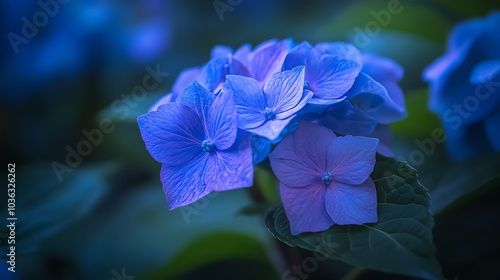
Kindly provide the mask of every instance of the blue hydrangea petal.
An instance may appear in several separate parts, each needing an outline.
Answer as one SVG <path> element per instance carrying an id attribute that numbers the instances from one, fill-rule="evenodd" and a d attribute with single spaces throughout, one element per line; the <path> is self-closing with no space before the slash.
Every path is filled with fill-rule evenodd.
<path id="1" fill-rule="evenodd" d="M 282 119 L 286 118 L 294 114 L 286 112 L 297 106 L 303 97 L 304 89 L 304 77 L 305 71 L 303 65 L 290 70 L 281 72 L 273 73 L 267 82 L 264 87 L 264 92 L 266 95 L 268 107 L 272 108 L 277 113 L 284 113 L 280 118 Z"/>
<path id="2" fill-rule="evenodd" d="M 253 133 L 254 133 L 267 138 L 271 140 L 274 140 L 278 138 L 283 130 L 289 123 L 293 118 L 289 117 L 291 118 L 285 119 L 277 119 L 265 121 L 263 124 L 258 127 L 249 129 L 246 130 Z"/>
<path id="3" fill-rule="evenodd" d="M 150 107 L 149 112 L 153 111 L 157 111 L 158 107 L 164 104 L 165 104 L 175 101 L 172 99 L 176 97 L 175 96 L 173 93 L 169 93 L 167 94 L 161 98 Z"/>
<path id="4" fill-rule="evenodd" d="M 315 96 L 324 99 L 340 99 L 352 86 L 361 69 L 361 65 L 353 61 L 336 56 L 330 55 L 323 55 L 319 61 L 315 62 L 316 66 L 309 67 L 311 63 L 306 64 L 306 80 L 309 82 L 310 90 L 313 91 Z"/>
<path id="5" fill-rule="evenodd" d="M 172 91 L 175 95 L 179 95 L 183 93 L 185 89 L 189 86 L 198 78 L 200 74 L 202 69 L 199 67 L 192 67 L 181 71 L 177 78 L 172 87 Z M 175 101 L 175 97 L 171 100 Z"/>
<path id="6" fill-rule="evenodd" d="M 497 106 L 497 110 L 485 120 L 484 124 L 487 138 L 488 138 L 489 142 L 495 151 L 500 151 L 500 111 L 498 107 Z"/>
<path id="7" fill-rule="evenodd" d="M 337 137 L 330 142 L 327 153 L 326 169 L 333 175 L 333 181 L 346 184 L 357 185 L 363 183 L 369 176 L 372 172 L 375 164 L 376 158 L 375 160 L 376 151 L 379 140 L 375 138 L 369 138 L 361 136 L 354 136 L 349 135 L 341 137 Z"/>
<path id="8" fill-rule="evenodd" d="M 320 58 L 320 54 L 314 49 L 314 47 L 305 41 L 300 44 L 294 47 L 287 55 L 284 61 L 283 66 L 283 70 L 290 70 L 298 66 L 306 66 L 306 62 L 309 60 L 318 60 L 318 62 Z"/>
<path id="9" fill-rule="evenodd" d="M 483 121 L 472 125 L 463 125 L 455 129 L 450 123 L 444 122 L 443 123 L 447 134 L 446 147 L 448 154 L 455 160 L 462 160 L 478 154 L 485 154 L 491 151 L 491 146 L 488 140 Z"/>
<path id="10" fill-rule="evenodd" d="M 191 108 L 197 113 L 200 118 L 205 129 L 206 127 L 209 110 L 212 104 L 215 99 L 215 94 L 214 94 L 206 89 L 196 81 L 187 88 L 182 95 L 178 97 L 178 102 L 185 104 Z"/>
<path id="11" fill-rule="evenodd" d="M 298 127 L 301 122 L 320 123 L 319 119 L 318 110 L 317 108 L 310 108 L 316 105 L 308 105 L 302 109 L 299 114 L 298 114 L 293 118 L 292 119 L 282 131 L 280 135 L 281 136 L 276 139 L 275 139 L 273 143 L 277 143 L 281 141 L 284 137 L 286 137 L 295 133 Z"/>
<path id="12" fill-rule="evenodd" d="M 304 187 L 319 182 L 323 173 L 322 171 L 315 170 L 301 157 L 297 155 L 294 145 L 294 139 L 295 135 L 291 135 L 283 140 L 273 151 L 269 156 L 271 166 L 275 174 L 280 181 L 290 187 Z"/>
<path id="13" fill-rule="evenodd" d="M 233 55 L 234 58 L 240 62 L 248 69 L 249 69 L 250 62 L 249 62 L 251 51 L 252 53 L 251 46 L 248 44 L 246 44 L 242 46 L 237 50 L 235 52 Z"/>
<path id="14" fill-rule="evenodd" d="M 379 83 L 384 86 L 390 98 L 399 106 L 404 109 L 406 108 L 404 100 L 404 95 L 402 90 L 397 83 L 402 79 L 404 74 L 404 70 L 399 64 L 392 60 L 387 58 L 381 57 L 371 54 L 363 54 L 363 66 L 362 71 L 369 76 Z"/>
<path id="15" fill-rule="evenodd" d="M 253 160 L 253 164 L 257 164 L 263 161 L 264 161 L 271 151 L 272 141 L 267 138 L 254 134 L 253 133 L 250 137 L 251 141 Z"/>
<path id="16" fill-rule="evenodd" d="M 321 106 L 316 108 L 322 108 L 318 112 L 322 111 L 327 108 L 330 104 L 331 105 L 338 103 L 346 99 L 346 96 L 341 97 L 336 99 L 324 99 L 313 96 L 306 102 L 311 105 Z"/>
<path id="17" fill-rule="evenodd" d="M 233 52 L 233 50 L 231 47 L 223 45 L 217 45 L 212 48 L 210 56 L 211 59 L 226 57 L 231 56 Z"/>
<path id="18" fill-rule="evenodd" d="M 373 133 L 378 123 L 377 120 L 362 110 L 352 105 L 349 101 L 345 100 L 331 106 L 326 113 L 321 119 L 322 123 L 327 127 L 331 129 L 335 132 L 342 135 L 367 135 Z"/>
<path id="19" fill-rule="evenodd" d="M 203 175 L 207 161 L 206 153 L 200 153 L 196 158 L 183 165 L 175 166 L 163 165 L 161 169 L 160 175 L 164 190 L 168 203 L 169 210 L 172 210 L 176 208 L 190 204 L 207 195 L 210 191 L 206 186 L 203 180 Z"/>
<path id="20" fill-rule="evenodd" d="M 313 92 L 308 90 L 304 90 L 301 98 L 297 104 L 292 108 L 286 111 L 279 112 L 279 110 L 277 110 L 276 118 L 278 119 L 293 118 L 294 115 L 300 112 L 301 112 L 311 99 L 313 96 Z M 317 110 L 319 110 L 318 107 Z"/>
<path id="21" fill-rule="evenodd" d="M 378 56 L 373 54 L 363 54 L 362 57 L 363 61 L 363 65 L 362 69 L 363 73 L 368 75 L 378 82 L 382 84 L 392 81 L 398 82 L 403 78 L 404 74 L 404 69 L 397 63 L 391 59 L 383 57 Z"/>
<path id="22" fill-rule="evenodd" d="M 202 151 L 201 146 L 204 136 L 202 124 L 197 114 L 189 107 L 183 104 L 173 102 L 161 106 L 155 111 L 143 115 L 138 118 L 138 123 L 142 137 L 151 156 L 159 162 L 170 165 L 179 165 L 184 164 L 190 161 L 198 155 Z"/>
<path id="23" fill-rule="evenodd" d="M 462 68 L 449 78 L 445 85 L 440 90 L 439 96 L 431 99 L 431 104 L 433 111 L 440 115 L 445 121 L 450 118 L 460 118 L 462 125 L 471 125 L 483 119 L 493 112 L 500 102 L 500 95 L 496 93 L 495 89 L 500 83 L 500 73 L 494 76 L 490 76 L 489 79 L 479 84 L 473 84 L 469 83 L 468 79 L 479 79 L 483 76 L 488 76 L 488 73 L 495 73 L 494 66 L 486 62 L 478 64 L 473 67 L 471 59 L 467 59 L 467 65 Z M 432 101 L 440 102 L 434 105 Z M 472 75 L 468 72 L 472 70 Z"/>
<path id="24" fill-rule="evenodd" d="M 398 105 L 388 94 L 385 88 L 379 83 L 369 76 L 362 72 L 361 71 L 354 84 L 347 94 L 348 98 L 353 105 L 363 110 L 368 114 L 377 119 L 381 123 L 387 124 L 404 119 L 407 115 L 406 109 Z"/>
<path id="25" fill-rule="evenodd" d="M 250 64 L 250 72 L 253 78 L 255 78 L 262 86 L 269 76 L 273 73 L 281 71 L 283 63 L 288 51 L 287 43 L 285 40 L 277 42 L 271 41 L 267 43 L 262 44 L 256 48 L 252 54 L 249 62 Z"/>
<path id="26" fill-rule="evenodd" d="M 267 107 L 265 97 L 257 81 L 251 78 L 235 75 L 228 75 L 226 83 L 223 86 L 223 90 L 233 94 L 234 100 L 238 115 L 238 124 L 239 128 L 246 130 L 258 127 L 264 123 L 266 119 L 263 113 Z"/>
<path id="27" fill-rule="evenodd" d="M 245 66 L 237 60 L 231 57 L 221 57 L 213 59 L 206 64 L 201 73 L 198 80 L 205 88 L 212 92 L 216 92 L 220 89 L 222 85 L 226 80 L 226 76 L 230 74 L 234 74 L 246 76 L 250 75 L 248 71 Z"/>
<path id="28" fill-rule="evenodd" d="M 231 92 L 222 92 L 218 94 L 209 110 L 207 121 L 207 136 L 215 145 L 217 149 L 222 150 L 227 149 L 232 146 L 236 139 L 238 128 L 238 123 L 237 116 L 232 94 Z"/>
<path id="29" fill-rule="evenodd" d="M 319 183 L 315 183 L 302 188 L 296 188 L 288 186 L 284 183 L 280 183 L 280 194 L 286 214 L 290 222 L 291 233 L 294 235 L 304 232 L 317 232 L 326 230 L 334 224 L 326 210 L 325 203 L 325 187 L 320 181 Z"/>
<path id="30" fill-rule="evenodd" d="M 253 173 L 252 150 L 249 135 L 242 131 L 240 131 L 234 145 L 228 149 L 224 150 L 216 150 L 212 153 L 208 153 L 207 163 L 204 176 L 204 181 L 208 189 L 215 191 L 224 191 L 238 188 L 249 187 L 253 185 Z"/>
<path id="31" fill-rule="evenodd" d="M 343 225 L 354 224 L 360 225 L 367 223 L 374 223 L 378 221 L 377 212 L 377 198 L 375 184 L 371 178 L 367 178 L 365 181 L 358 185 L 351 185 L 339 183 L 334 181 L 327 187 L 325 195 L 325 203 L 327 212 L 335 224 Z"/>
<path id="32" fill-rule="evenodd" d="M 496 76 L 500 76 L 500 60 L 487 60 L 489 61 L 484 61 L 478 64 L 472 71 L 470 78 L 470 83 L 477 84 L 479 84 L 494 80 L 493 78 Z"/>
<path id="33" fill-rule="evenodd" d="M 359 65 L 362 65 L 362 57 L 360 51 L 354 46 L 350 44 L 342 42 L 330 42 L 326 43 L 322 42 L 315 45 L 315 48 L 320 52 L 324 54 L 329 54 L 337 56 L 348 59 L 355 62 Z"/>

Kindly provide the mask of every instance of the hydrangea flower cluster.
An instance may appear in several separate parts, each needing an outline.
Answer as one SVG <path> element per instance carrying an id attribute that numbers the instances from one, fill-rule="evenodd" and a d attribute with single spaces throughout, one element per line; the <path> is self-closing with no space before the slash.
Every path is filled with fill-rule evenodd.
<path id="1" fill-rule="evenodd" d="M 387 143 L 391 133 L 387 125 L 406 117 L 404 98 L 398 83 L 403 74 L 402 68 L 392 60 L 369 54 L 362 54 L 352 45 L 339 42 L 312 45 L 306 42 L 297 44 L 287 39 L 267 41 L 253 48 L 246 44 L 235 51 L 228 46 L 216 46 L 211 52 L 211 60 L 202 67 L 191 68 L 181 72 L 169 93 L 155 104 L 148 113 L 137 118 L 145 145 L 152 157 L 162 164 L 161 179 L 171 209 L 189 204 L 213 191 L 220 191 L 253 186 L 253 166 L 269 157 L 272 169 L 280 181 L 281 197 L 294 234 L 325 230 L 334 224 L 359 224 L 377 222 L 375 185 L 369 176 L 374 168 L 376 152 L 391 156 Z"/>
<path id="2" fill-rule="evenodd" d="M 479 154 L 483 154 L 500 150 L 500 96 L 498 92 L 500 83 L 500 33 L 497 29 L 500 25 L 500 12 L 496 11 L 483 19 L 475 19 L 463 22 L 457 25 L 450 34 L 447 47 L 447 52 L 426 68 L 423 75 L 425 80 L 430 83 L 431 96 L 429 106 L 441 119 L 447 134 L 447 148 L 450 155 L 455 159 L 464 159 Z"/>

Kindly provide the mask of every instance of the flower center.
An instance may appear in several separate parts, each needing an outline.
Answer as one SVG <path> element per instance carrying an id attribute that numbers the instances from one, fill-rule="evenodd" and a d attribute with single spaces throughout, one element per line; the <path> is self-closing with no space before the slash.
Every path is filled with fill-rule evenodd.
<path id="1" fill-rule="evenodd" d="M 326 172 L 321 178 L 322 182 L 327 186 L 331 183 L 333 179 L 333 175 L 329 172 Z"/>
<path id="2" fill-rule="evenodd" d="M 209 140 L 205 140 L 203 141 L 201 146 L 202 146 L 203 151 L 207 152 L 211 152 L 214 151 L 215 147 L 215 144 Z"/>
<path id="3" fill-rule="evenodd" d="M 276 115 L 272 108 L 266 107 L 264 114 L 264 116 L 265 116 L 267 120 L 274 120 L 276 117 Z"/>

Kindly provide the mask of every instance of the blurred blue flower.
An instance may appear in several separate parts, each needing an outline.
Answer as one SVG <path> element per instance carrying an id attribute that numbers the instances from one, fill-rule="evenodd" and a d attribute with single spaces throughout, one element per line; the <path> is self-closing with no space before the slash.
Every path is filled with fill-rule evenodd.
<path id="1" fill-rule="evenodd" d="M 377 222 L 377 202 L 375 184 L 369 176 L 374 169 L 376 149 L 378 143 L 377 139 L 358 136 L 348 136 L 338 137 L 329 129 L 316 124 L 301 122 L 295 134 L 284 139 L 270 155 L 272 169 L 280 181 L 280 193 L 287 216 L 290 221 L 291 233 L 314 232 L 326 230 L 333 225 L 359 224 Z"/>
<path id="2" fill-rule="evenodd" d="M 474 19 L 460 23 L 453 30 L 448 38 L 447 52 L 427 68 L 423 72 L 424 79 L 430 83 L 431 97 L 429 103 L 431 110 L 439 115 L 447 133 L 447 149 L 453 159 L 463 159 L 478 154 L 494 151 L 500 151 L 500 96 L 497 92 L 500 84 L 500 34 L 498 30 L 500 23 L 500 12 L 492 12 L 489 16 L 483 19 Z"/>
<path id="3" fill-rule="evenodd" d="M 36 1 L 20 5 L 10 1 L 2 3 L 2 15 L 5 21 L 2 29 L 9 39 L 4 42 L 6 52 L 2 53 L 2 67 L 0 71 L 6 82 L 6 88 L 0 95 L 1 99 L 11 103 L 23 103 L 40 94 L 56 96 L 63 93 L 53 90 L 62 84 L 70 84 L 79 81 L 83 76 L 93 74 L 96 64 L 101 68 L 111 68 L 124 63 L 146 63 L 162 55 L 170 42 L 170 24 L 164 14 L 156 12 L 166 8 L 165 4 L 159 5 L 148 0 L 134 5 L 111 3 L 100 1 L 84 1 L 74 0 L 66 4 L 60 4 L 56 1 Z M 47 16 L 47 22 L 42 25 L 34 23 L 34 14 Z M 48 8 L 39 3 L 56 3 Z M 142 13 L 141 18 L 133 15 L 138 12 Z M 27 36 L 25 30 L 29 30 L 32 35 Z"/>
<path id="4" fill-rule="evenodd" d="M 214 95 L 195 81 L 176 102 L 171 102 L 161 105 L 158 109 L 138 118 L 138 122 L 142 137 L 148 150 L 153 158 L 162 164 L 161 177 L 170 210 L 189 204 L 205 196 L 213 191 L 222 191 L 251 186 L 253 182 L 252 150 L 248 134 L 238 130 L 236 110 L 231 93 L 225 92 Z"/>

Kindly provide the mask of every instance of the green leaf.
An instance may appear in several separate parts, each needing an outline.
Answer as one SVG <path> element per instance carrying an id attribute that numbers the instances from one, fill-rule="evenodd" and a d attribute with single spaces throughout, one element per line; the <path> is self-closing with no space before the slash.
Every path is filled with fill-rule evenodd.
<path id="1" fill-rule="evenodd" d="M 434 230 L 434 238 L 438 253 L 437 257 L 443 268 L 443 272 L 448 279 L 495 279 L 500 261 L 498 253 L 500 249 L 500 214 L 500 180 L 497 179 L 480 188 L 456 201 L 435 217 L 436 223 Z"/>
<path id="2" fill-rule="evenodd" d="M 109 176 L 116 170 L 116 165 L 110 161 L 105 163 L 84 165 L 74 168 L 71 173 L 66 173 L 62 176 L 63 180 L 59 182 L 50 163 L 38 163 L 25 166 L 18 166 L 17 171 L 18 179 L 16 183 L 17 191 L 15 215 L 17 219 L 16 224 L 16 254 L 28 254 L 38 252 L 43 243 L 50 237 L 75 224 L 89 215 L 92 210 L 106 197 L 110 190 Z M 6 250 L 7 244 L 0 240 L 0 251 Z M 3 213 L 0 216 L 3 220 L 7 220 Z"/>
<path id="3" fill-rule="evenodd" d="M 260 242 L 262 247 L 270 247 L 273 240 L 265 228 L 260 217 L 238 216 L 237 213 L 241 206 L 252 203 L 246 189 L 214 193 L 192 204 L 170 211 L 160 182 L 156 179 L 148 183 L 143 183 L 121 190 L 103 202 L 103 207 L 94 211 L 79 223 L 52 237 L 44 242 L 40 255 L 49 255 L 54 258 L 72 261 L 78 270 L 74 271 L 73 275 L 79 275 L 83 279 L 102 279 L 108 275 L 108 279 L 112 278 L 111 270 L 125 267 L 128 274 L 136 276 L 136 279 L 142 279 L 155 271 L 159 271 L 173 262 L 178 262 L 178 255 L 191 248 L 191 242 L 196 243 L 205 236 L 211 236 L 221 232 L 230 232 L 236 235 L 251 236 Z M 201 255 L 208 260 L 217 258 L 220 254 L 216 248 L 207 246 L 200 247 L 188 257 L 182 257 L 185 263 L 193 269 L 202 264 L 197 262 L 196 254 Z M 243 246 L 234 248 L 244 254 L 249 247 L 244 245 L 254 241 L 244 241 Z M 235 246 L 235 242 L 230 242 Z"/>
<path id="4" fill-rule="evenodd" d="M 408 117 L 403 120 L 390 125 L 394 134 L 398 136 L 415 137 L 424 136 L 428 137 L 431 136 L 434 129 L 441 127 L 441 125 L 438 117 L 428 109 L 427 105 L 428 95 L 428 88 L 423 88 L 421 89 L 409 92 L 405 96 L 405 101 L 408 113 Z"/>
<path id="5" fill-rule="evenodd" d="M 194 269 L 226 260 L 237 259 L 251 260 L 270 266 L 270 261 L 267 256 L 266 250 L 261 241 L 254 236 L 231 232 L 219 232 L 204 236 L 193 242 L 182 251 L 171 261 L 163 268 L 151 274 L 151 276 L 144 278 L 150 280 L 170 279 L 186 273 Z M 189 263 L 185 261 L 189 259 Z M 276 277 L 276 271 L 274 277 Z"/>
<path id="6" fill-rule="evenodd" d="M 459 200 L 466 199 L 471 194 L 482 187 L 500 179 L 500 153 L 495 153 L 488 155 L 483 155 L 459 161 L 452 160 L 448 158 L 445 147 L 446 143 L 438 143 L 432 138 L 433 132 L 426 135 L 415 138 L 409 137 L 401 137 L 395 147 L 397 158 L 407 161 L 413 166 L 419 170 L 420 176 L 420 182 L 427 186 L 432 198 L 431 211 L 434 215 L 438 215 L 451 206 L 455 207 L 455 202 Z M 434 130 L 440 129 L 444 131 L 437 125 Z M 417 142 L 423 143 L 428 142 L 423 145 L 418 145 Z M 422 156 L 414 156 L 419 154 Z"/>
<path id="7" fill-rule="evenodd" d="M 254 204 L 247 205 L 243 207 L 239 210 L 238 215 L 249 216 L 263 216 L 270 210 L 276 206 L 278 204 L 260 203 L 252 203 Z"/>
<path id="8" fill-rule="evenodd" d="M 450 162 L 435 167 L 434 172 L 433 189 L 431 190 L 432 196 L 432 213 L 438 214 L 459 199 L 486 185 L 499 180 L 500 176 L 500 154 L 493 154 L 493 155 L 478 157 L 462 161 Z"/>
<path id="9" fill-rule="evenodd" d="M 405 163 L 378 155 L 374 171 L 371 176 L 375 183 L 377 190 L 379 223 L 360 225 L 349 225 L 345 226 L 335 225 L 326 231 L 314 233 L 304 233 L 297 235 L 291 235 L 289 223 L 282 205 L 267 214 L 265 222 L 270 232 L 281 241 L 293 247 L 297 246 L 312 251 L 316 251 L 334 260 L 339 260 L 352 265 L 382 271 L 388 273 L 398 274 L 427 279 L 442 279 L 440 267 L 435 257 L 435 247 L 433 243 L 432 229 L 434 225 L 433 217 L 429 210 L 430 204 L 430 197 L 426 189 L 419 183 L 416 171 Z"/>
<path id="10" fill-rule="evenodd" d="M 254 168 L 254 185 L 258 188 L 262 195 L 265 201 L 269 203 L 276 203 L 276 204 L 280 203 L 280 199 L 278 189 L 278 183 L 277 179 L 272 171 L 257 164 Z"/>
<path id="11" fill-rule="evenodd" d="M 140 115 L 148 113 L 150 107 L 166 94 L 163 93 L 152 92 L 147 95 L 145 99 L 139 102 L 135 102 L 130 105 L 126 101 L 118 100 L 119 102 L 110 104 L 109 106 L 99 112 L 95 117 L 97 124 L 106 118 L 111 122 L 111 126 L 114 127 L 113 131 L 104 135 L 104 140 L 102 146 L 98 147 L 99 151 L 105 152 L 126 162 L 133 164 L 136 169 L 147 174 L 148 172 L 152 177 L 157 178 L 160 168 L 160 164 L 151 157 L 146 149 L 140 133 L 139 127 L 137 123 L 137 119 Z"/>

